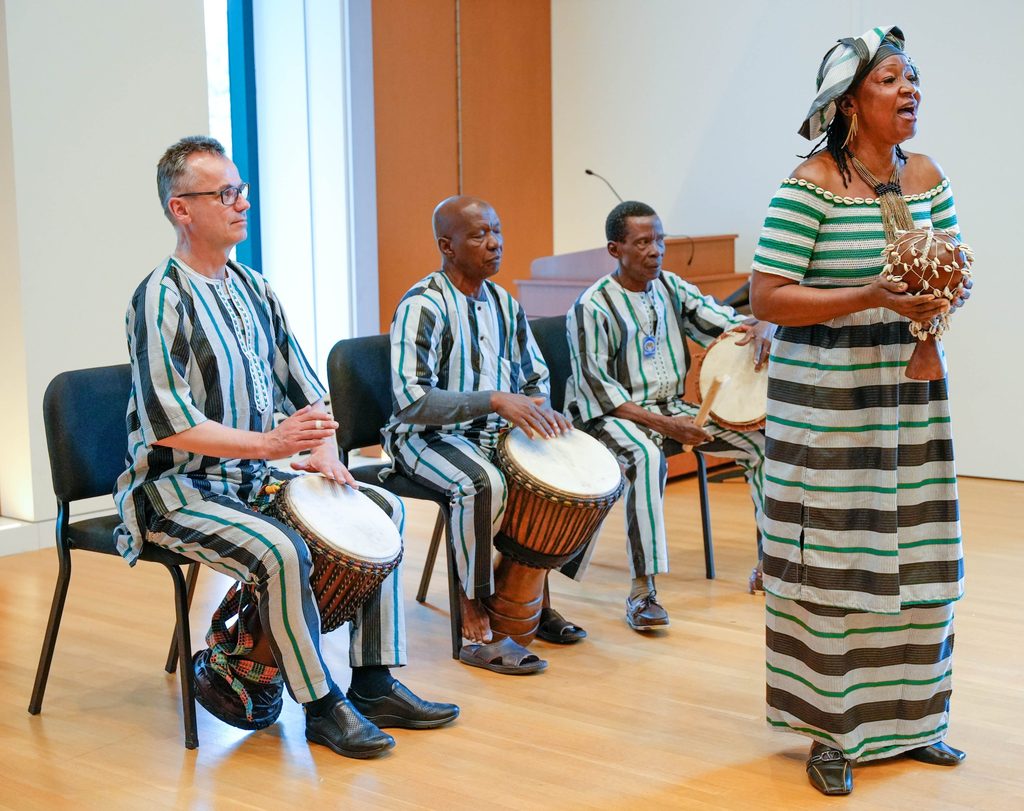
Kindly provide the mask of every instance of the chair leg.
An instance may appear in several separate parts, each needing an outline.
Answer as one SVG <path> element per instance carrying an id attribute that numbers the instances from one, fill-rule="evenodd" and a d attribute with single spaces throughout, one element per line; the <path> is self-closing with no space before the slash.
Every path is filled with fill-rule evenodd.
<path id="1" fill-rule="evenodd" d="M 456 561 L 454 548 L 450 538 L 446 537 L 445 542 L 447 557 L 447 568 L 449 592 L 450 618 L 452 645 L 452 658 L 457 660 L 462 646 L 462 631 L 459 575 Z M 446 525 L 450 522 L 446 521 Z"/>
<path id="2" fill-rule="evenodd" d="M 198 576 L 200 563 L 196 562 L 192 562 L 188 567 L 188 573 L 186 578 L 187 588 L 187 597 L 186 610 L 190 610 Z M 178 649 L 177 632 L 176 626 L 172 634 L 172 638 L 165 667 L 166 673 L 173 673 L 177 666 Z"/>
<path id="3" fill-rule="evenodd" d="M 30 714 L 36 715 L 40 713 L 51 664 L 71 577 L 70 550 L 58 548 L 59 569 L 47 626 L 37 668 L 35 680 L 28 710 Z"/>
<path id="4" fill-rule="evenodd" d="M 181 683 L 182 704 L 185 747 L 194 750 L 199 745 L 197 729 L 194 689 L 192 674 L 191 649 L 191 639 L 189 621 L 189 606 L 190 596 L 189 587 L 180 567 L 176 565 L 166 565 L 174 583 L 176 614 L 176 636 L 177 650 L 183 654 L 177 657 L 178 661 L 179 678 Z"/>
<path id="5" fill-rule="evenodd" d="M 708 491 L 707 484 L 707 470 L 704 455 L 699 452 L 695 454 L 697 460 L 698 482 L 706 573 L 706 579 L 715 579 L 715 573 L 714 556 Z"/>
<path id="6" fill-rule="evenodd" d="M 421 603 L 425 602 L 430 581 L 435 563 L 439 545 L 447 523 L 444 509 L 439 506 L 439 511 L 426 557 L 418 591 L 416 595 L 416 600 Z"/>

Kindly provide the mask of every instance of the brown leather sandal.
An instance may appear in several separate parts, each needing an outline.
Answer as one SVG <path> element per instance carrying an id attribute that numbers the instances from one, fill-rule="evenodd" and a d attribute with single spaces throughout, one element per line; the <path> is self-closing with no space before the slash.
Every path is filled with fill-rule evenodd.
<path id="1" fill-rule="evenodd" d="M 505 675 L 525 675 L 540 672 L 546 669 L 548 663 L 526 649 L 510 638 L 507 637 L 499 641 L 486 644 L 465 644 L 459 652 L 459 660 L 468 665 L 485 669 Z"/>

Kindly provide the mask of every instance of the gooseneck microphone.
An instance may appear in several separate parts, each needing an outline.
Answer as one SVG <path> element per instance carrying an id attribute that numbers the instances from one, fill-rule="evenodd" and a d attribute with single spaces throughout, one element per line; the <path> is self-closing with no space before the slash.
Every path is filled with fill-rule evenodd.
<path id="1" fill-rule="evenodd" d="M 674 234 L 670 237 L 677 239 L 681 238 L 687 240 L 689 244 L 689 256 L 686 264 L 688 267 L 692 265 L 695 252 L 695 243 L 692 237 L 686 234 Z"/>
<path id="2" fill-rule="evenodd" d="M 585 168 L 585 174 L 596 177 L 604 182 L 620 202 L 624 202 L 623 199 L 607 179 L 601 175 L 588 168 Z M 689 256 L 686 265 L 691 266 L 693 262 L 695 251 L 695 244 L 693 238 L 685 234 L 676 234 L 672 238 L 682 238 L 687 240 L 689 244 Z"/>
<path id="3" fill-rule="evenodd" d="M 585 174 L 596 177 L 603 181 L 608 187 L 619 201 L 623 203 L 623 199 L 617 192 L 607 179 L 601 175 L 587 168 L 585 170 Z"/>

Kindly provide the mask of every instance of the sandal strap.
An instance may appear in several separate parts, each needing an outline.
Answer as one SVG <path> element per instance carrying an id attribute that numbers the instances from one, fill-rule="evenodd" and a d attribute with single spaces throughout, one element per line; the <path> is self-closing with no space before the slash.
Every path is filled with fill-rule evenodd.
<path id="1" fill-rule="evenodd" d="M 494 657 L 490 654 L 500 657 L 500 663 L 505 666 L 520 667 L 526 659 L 531 657 L 535 659 L 539 658 L 510 637 L 506 637 L 496 643 L 490 643 L 483 647 L 490 649 L 485 652 L 491 661 Z"/>

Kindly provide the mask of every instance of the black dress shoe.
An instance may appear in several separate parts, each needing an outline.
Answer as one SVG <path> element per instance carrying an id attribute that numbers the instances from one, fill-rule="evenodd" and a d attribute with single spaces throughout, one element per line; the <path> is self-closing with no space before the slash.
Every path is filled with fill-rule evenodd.
<path id="1" fill-rule="evenodd" d="M 823 744 L 816 742 L 811 746 L 810 755 L 806 764 L 807 775 L 812 785 L 822 793 L 826 795 L 846 795 L 851 793 L 853 785 L 852 774 L 852 767 L 839 750 L 827 747 Z"/>
<path id="2" fill-rule="evenodd" d="M 459 716 L 460 708 L 454 704 L 431 702 L 421 699 L 400 682 L 395 680 L 388 695 L 377 698 L 364 698 L 350 688 L 347 695 L 353 706 L 379 728 L 394 727 L 409 729 L 427 729 L 442 726 L 454 720 Z"/>
<path id="3" fill-rule="evenodd" d="M 943 741 L 939 741 L 932 745 L 909 750 L 907 756 L 921 762 L 933 765 L 950 766 L 956 766 L 966 758 L 966 753 L 950 746 Z"/>
<path id="4" fill-rule="evenodd" d="M 393 738 L 364 717 L 346 698 L 342 697 L 323 715 L 306 715 L 306 727 L 305 732 L 307 740 L 324 745 L 341 755 L 353 758 L 369 758 L 381 754 L 394 746 L 395 742 Z"/>

